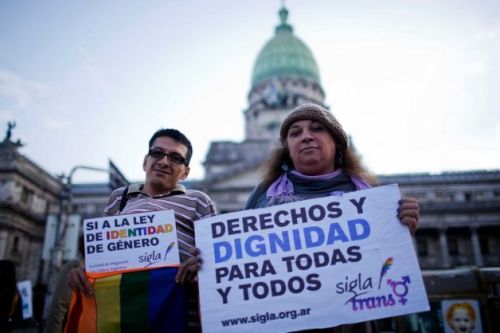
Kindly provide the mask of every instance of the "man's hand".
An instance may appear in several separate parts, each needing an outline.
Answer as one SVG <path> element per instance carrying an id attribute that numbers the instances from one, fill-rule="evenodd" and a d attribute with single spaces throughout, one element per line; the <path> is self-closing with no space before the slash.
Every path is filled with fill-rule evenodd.
<path id="1" fill-rule="evenodd" d="M 83 268 L 79 267 L 71 270 L 68 275 L 68 279 L 67 283 L 70 288 L 75 291 L 84 293 L 85 295 L 90 296 L 93 294 L 93 289 L 88 281 Z"/>
<path id="2" fill-rule="evenodd" d="M 398 217 L 401 223 L 408 226 L 412 235 L 417 230 L 419 222 L 419 208 L 418 201 L 414 198 L 406 197 L 399 201 Z"/>
<path id="3" fill-rule="evenodd" d="M 182 285 L 186 282 L 197 282 L 197 273 L 201 267 L 202 260 L 200 256 L 200 251 L 198 248 L 192 247 L 189 251 L 193 256 L 189 258 L 180 265 L 177 273 L 175 278 L 176 282 Z"/>

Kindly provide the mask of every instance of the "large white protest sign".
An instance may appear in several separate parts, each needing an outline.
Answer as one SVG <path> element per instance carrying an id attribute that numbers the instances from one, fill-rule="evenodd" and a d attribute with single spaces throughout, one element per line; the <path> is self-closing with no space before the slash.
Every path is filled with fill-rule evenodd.
<path id="1" fill-rule="evenodd" d="M 170 210 L 135 214 L 104 217 L 84 220 L 85 254 L 85 263 L 87 272 L 94 273 L 120 272 L 179 265 L 179 257 L 174 212 Z"/>
<path id="2" fill-rule="evenodd" d="M 204 332 L 279 332 L 328 327 L 429 310 L 429 306 L 421 274 L 408 229 L 398 221 L 397 211 L 400 194 L 396 184 L 346 194 L 227 214 L 203 220 L 195 224 L 196 243 L 204 259 L 199 276 L 202 327 Z"/>

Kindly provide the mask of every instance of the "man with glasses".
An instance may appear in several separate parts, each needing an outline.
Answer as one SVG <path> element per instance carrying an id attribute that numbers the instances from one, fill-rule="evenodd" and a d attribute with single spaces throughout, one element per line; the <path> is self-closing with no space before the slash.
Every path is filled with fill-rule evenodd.
<path id="1" fill-rule="evenodd" d="M 195 253 L 190 253 L 190 249 L 194 248 L 194 222 L 202 218 L 215 215 L 215 208 L 213 202 L 205 193 L 195 190 L 187 190 L 179 182 L 187 178 L 190 170 L 189 165 L 192 154 L 192 145 L 185 135 L 174 129 L 159 129 L 150 139 L 148 152 L 143 161 L 143 169 L 146 175 L 144 184 L 136 184 L 120 188 L 112 192 L 107 206 L 104 211 L 104 215 L 130 214 L 172 209 L 175 215 L 181 267 L 175 278 L 177 283 L 183 284 L 194 280 L 196 270 L 184 269 L 184 264 Z M 88 281 L 82 268 L 71 270 L 68 276 L 68 284 L 73 290 L 82 292 L 88 296 L 93 295 L 93 289 Z M 188 311 L 189 310 L 187 331 L 199 331 L 199 326 L 197 314 L 198 309 L 196 292 L 189 284 L 187 290 Z M 197 260 L 195 256 L 191 261 Z"/>
<path id="2" fill-rule="evenodd" d="M 156 132 L 149 141 L 149 150 L 143 161 L 143 169 L 146 174 L 146 181 L 141 191 L 149 197 L 164 196 L 178 188 L 178 182 L 187 178 L 190 170 L 188 165 L 192 155 L 192 147 L 190 142 L 183 134 L 176 130 L 170 129 L 164 129 Z"/>

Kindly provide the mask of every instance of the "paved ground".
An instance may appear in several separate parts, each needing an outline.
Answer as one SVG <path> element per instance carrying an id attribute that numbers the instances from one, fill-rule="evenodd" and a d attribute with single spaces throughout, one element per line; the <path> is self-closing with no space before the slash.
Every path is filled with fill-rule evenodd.
<path id="1" fill-rule="evenodd" d="M 38 328 L 36 327 L 26 327 L 28 328 L 22 328 L 16 329 L 11 333 L 38 333 Z"/>
<path id="2" fill-rule="evenodd" d="M 22 323 L 23 327 L 19 328 L 13 330 L 12 333 L 42 333 L 42 330 L 37 323 L 28 319 L 24 322 Z"/>

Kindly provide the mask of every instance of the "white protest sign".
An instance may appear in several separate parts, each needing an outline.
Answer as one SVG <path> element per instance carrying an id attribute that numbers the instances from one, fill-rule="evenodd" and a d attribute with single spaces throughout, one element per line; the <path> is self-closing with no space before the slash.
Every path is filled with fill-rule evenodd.
<path id="1" fill-rule="evenodd" d="M 32 292 L 32 285 L 30 280 L 24 280 L 26 281 L 21 281 L 17 283 L 17 288 L 19 292 L 21 297 L 22 307 L 22 315 L 23 319 L 27 319 L 32 317 L 33 315 Z"/>
<path id="2" fill-rule="evenodd" d="M 203 266 L 198 274 L 203 332 L 279 332 L 328 327 L 429 310 L 429 306 L 421 274 L 408 229 L 398 221 L 397 211 L 400 194 L 396 184 L 346 194 L 233 213 L 208 218 L 195 224 L 196 245 L 201 251 Z"/>
<path id="3" fill-rule="evenodd" d="M 174 212 L 170 210 L 135 214 L 111 216 L 84 220 L 85 254 L 85 263 L 87 272 L 94 273 L 119 272 L 180 265 Z"/>

